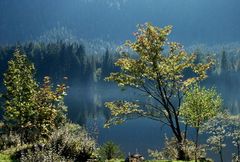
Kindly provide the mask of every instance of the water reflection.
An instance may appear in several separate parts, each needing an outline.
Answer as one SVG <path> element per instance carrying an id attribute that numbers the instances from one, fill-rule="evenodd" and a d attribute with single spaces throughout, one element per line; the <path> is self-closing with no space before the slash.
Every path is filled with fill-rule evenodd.
<path id="1" fill-rule="evenodd" d="M 68 105 L 68 115 L 71 120 L 72 121 L 81 125 L 86 125 L 86 124 L 88 120 L 92 120 L 97 118 L 102 117 L 106 109 L 103 108 L 101 96 L 97 91 L 95 88 L 77 87 L 73 87 L 69 89 L 68 95 L 66 98 L 66 105 Z"/>
<path id="2" fill-rule="evenodd" d="M 117 87 L 106 85 L 102 86 L 93 86 L 89 88 L 81 86 L 71 87 L 68 94 L 69 94 L 66 99 L 66 103 L 69 108 L 69 118 L 74 122 L 87 126 L 89 130 L 97 140 L 99 144 L 101 144 L 107 141 L 111 140 L 116 143 L 119 144 L 126 154 L 130 152 L 133 153 L 137 150 L 147 157 L 147 149 L 159 149 L 163 147 L 164 143 L 164 138 L 165 134 L 171 135 L 171 131 L 166 127 L 157 122 L 146 119 L 141 119 L 130 121 L 122 125 L 114 126 L 108 129 L 103 128 L 104 123 L 106 119 L 108 119 L 110 115 L 108 110 L 104 106 L 104 102 L 119 99 L 136 99 L 136 93 L 130 90 L 126 91 L 123 94 Z M 237 94 L 240 92 L 240 87 L 236 86 L 240 84 L 240 79 L 234 79 L 240 77 L 236 77 L 231 76 L 219 77 L 220 76 L 211 77 L 203 84 L 208 87 L 215 85 L 218 91 L 224 99 L 225 106 L 231 113 L 235 114 L 240 113 L 240 95 Z M 226 160 L 231 158 L 231 154 L 226 148 L 226 152 L 225 156 Z M 190 130 L 189 135 L 190 139 L 194 137 L 194 132 Z M 217 160 L 217 155 L 211 153 L 208 155 Z M 206 139 L 206 136 L 202 135 L 201 143 L 204 143 Z"/>

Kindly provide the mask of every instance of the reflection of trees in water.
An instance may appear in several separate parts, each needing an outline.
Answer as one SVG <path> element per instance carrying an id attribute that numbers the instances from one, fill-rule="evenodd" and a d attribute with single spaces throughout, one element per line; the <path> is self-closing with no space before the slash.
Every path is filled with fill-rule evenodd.
<path id="1" fill-rule="evenodd" d="M 88 85 L 88 87 L 84 86 L 72 87 L 69 90 L 68 95 L 66 99 L 66 103 L 69 108 L 69 117 L 73 122 L 78 123 L 82 125 L 86 125 L 90 124 L 93 130 L 95 126 L 100 120 L 105 120 L 109 119 L 110 115 L 109 110 L 104 107 L 104 102 L 113 100 L 117 98 L 120 99 L 137 99 L 142 100 L 136 93 L 131 90 L 127 90 L 127 95 L 123 96 L 121 91 L 120 91 L 115 87 L 110 86 L 112 85 L 105 86 L 105 85 L 101 86 L 101 85 L 95 83 L 95 85 Z M 240 75 L 237 73 L 227 73 L 219 75 L 210 75 L 208 79 L 202 83 L 208 87 L 214 86 L 221 95 L 223 97 L 225 106 L 232 114 L 240 113 Z"/>
<path id="2" fill-rule="evenodd" d="M 69 91 L 69 95 L 66 100 L 66 102 L 69 108 L 69 114 L 68 112 L 69 117 L 72 121 L 81 125 L 86 125 L 88 120 L 90 119 L 93 120 L 97 118 L 103 114 L 102 106 L 101 95 L 93 88 L 77 87 L 79 88 L 71 89 Z"/>
<path id="3" fill-rule="evenodd" d="M 226 104 L 227 109 L 233 114 L 240 114 L 240 100 L 239 99 L 237 100 L 238 99 L 230 101 L 228 104 Z"/>
<path id="4" fill-rule="evenodd" d="M 218 92 L 220 93 L 224 100 L 225 109 L 226 107 L 231 113 L 235 114 L 240 113 L 240 73 L 238 72 L 227 72 L 220 75 L 210 75 L 208 79 L 202 84 L 205 85 L 208 87 L 212 87 L 212 86 L 216 87 Z"/>
<path id="5" fill-rule="evenodd" d="M 66 105 L 68 105 L 68 115 L 71 120 L 72 121 L 81 125 L 89 125 L 94 125 L 93 121 L 99 122 L 101 120 L 99 119 L 106 120 L 110 118 L 110 113 L 108 109 L 104 107 L 104 102 L 112 100 L 118 98 L 127 99 L 125 98 L 132 99 L 136 98 L 137 94 L 131 91 L 132 90 L 127 90 L 127 96 L 123 96 L 120 90 L 115 87 L 114 88 L 110 86 L 107 88 L 103 88 L 106 86 L 93 86 L 95 85 L 88 87 L 78 86 L 80 87 L 73 87 L 69 89 L 68 95 L 66 98 Z"/>

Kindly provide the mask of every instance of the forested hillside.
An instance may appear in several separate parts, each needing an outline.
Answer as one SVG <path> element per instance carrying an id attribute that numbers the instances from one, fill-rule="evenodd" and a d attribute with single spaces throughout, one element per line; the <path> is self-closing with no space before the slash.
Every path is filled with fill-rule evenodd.
<path id="1" fill-rule="evenodd" d="M 12 56 L 15 50 L 18 49 L 27 55 L 30 60 L 35 64 L 37 71 L 37 77 L 39 81 L 45 76 L 51 76 L 52 80 L 56 82 L 60 80 L 64 77 L 69 77 L 69 85 L 76 84 L 82 85 L 83 84 L 104 83 L 104 78 L 110 74 L 110 73 L 119 70 L 114 65 L 115 60 L 120 56 L 116 50 L 106 48 L 103 53 L 103 49 L 95 49 L 95 51 L 86 50 L 85 45 L 82 43 L 67 42 L 59 40 L 59 41 L 45 43 L 43 42 L 38 42 L 20 43 L 13 45 L 4 45 L 0 46 L 0 61 L 1 65 L 0 70 L 1 73 L 5 72 L 7 68 L 7 62 Z M 208 49 L 204 46 L 195 46 L 188 49 L 197 56 L 196 62 L 205 62 L 209 59 L 214 59 L 215 63 L 208 73 L 210 76 L 210 80 L 217 80 L 223 78 L 231 80 L 231 78 L 226 78 L 225 75 L 235 75 L 240 72 L 240 51 L 237 46 L 228 45 L 231 47 L 225 46 L 226 47 L 217 46 L 214 48 Z"/>
<path id="2" fill-rule="evenodd" d="M 0 46 L 0 61 L 1 65 L 0 70 L 1 73 L 5 72 L 7 68 L 7 61 L 11 58 L 13 53 L 17 49 L 26 54 L 31 61 L 35 64 L 37 71 L 37 78 L 40 79 L 46 76 L 51 76 L 52 80 L 56 82 L 60 80 L 64 77 L 68 77 L 69 83 L 70 85 L 75 84 L 84 84 L 89 85 L 100 81 L 111 72 L 117 70 L 113 65 L 118 53 L 105 49 L 104 54 L 98 54 L 86 53 L 84 45 L 77 43 L 67 43 L 63 41 L 58 41 L 54 43 L 28 43 L 12 45 L 4 46 Z"/>

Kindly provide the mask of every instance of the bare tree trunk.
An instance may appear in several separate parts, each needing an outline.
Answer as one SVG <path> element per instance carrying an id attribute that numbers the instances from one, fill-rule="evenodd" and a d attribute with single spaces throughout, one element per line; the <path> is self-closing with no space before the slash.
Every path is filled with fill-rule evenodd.
<path id="1" fill-rule="evenodd" d="M 178 156 L 177 160 L 186 160 L 186 153 L 185 153 L 183 149 L 182 151 L 182 146 L 178 151 Z"/>
<path id="2" fill-rule="evenodd" d="M 197 162 L 197 156 L 198 146 L 199 132 L 199 128 L 196 128 L 196 135 L 195 148 L 195 162 Z"/>
<path id="3" fill-rule="evenodd" d="M 23 133 L 21 131 L 20 136 L 20 143 L 22 147 L 23 145 Z"/>
<path id="4" fill-rule="evenodd" d="M 169 116 L 171 117 L 169 118 L 170 128 L 171 128 L 174 135 L 177 140 L 177 146 L 178 156 L 177 160 L 189 160 L 189 159 L 186 153 L 183 148 L 184 143 L 185 139 L 185 135 L 183 138 L 182 133 L 180 129 L 179 120 L 176 120 L 177 116 L 175 116 L 172 118 L 170 114 Z M 175 120 L 175 121 L 173 120 L 174 118 Z M 176 115 L 175 113 L 174 115 Z"/>
<path id="5" fill-rule="evenodd" d="M 180 135 L 179 134 L 177 138 L 176 136 L 178 144 L 177 145 L 178 156 L 177 160 L 189 160 L 189 158 L 184 150 L 183 146 L 184 148 L 184 143 L 185 139 L 181 136 L 181 132 Z"/>
<path id="6" fill-rule="evenodd" d="M 240 157 L 240 144 L 237 144 L 237 153 L 239 159 Z"/>
<path id="7" fill-rule="evenodd" d="M 187 138 L 187 136 L 188 124 L 185 124 L 184 136 L 184 140 L 188 139 Z"/>
<path id="8" fill-rule="evenodd" d="M 221 162 L 223 162 L 223 158 L 222 151 L 222 148 L 219 152 Z"/>

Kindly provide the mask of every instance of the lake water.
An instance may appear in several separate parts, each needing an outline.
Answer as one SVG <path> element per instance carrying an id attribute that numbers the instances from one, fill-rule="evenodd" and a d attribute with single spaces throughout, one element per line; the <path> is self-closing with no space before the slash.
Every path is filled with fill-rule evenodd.
<path id="1" fill-rule="evenodd" d="M 169 128 L 165 126 L 158 122 L 147 119 L 142 119 L 132 120 L 125 123 L 121 125 L 114 126 L 110 128 L 105 128 L 103 127 L 105 119 L 109 117 L 109 113 L 104 106 L 104 102 L 119 99 L 119 98 L 128 99 L 134 98 L 136 95 L 132 92 L 130 90 L 125 92 L 120 91 L 117 87 L 110 87 L 106 85 L 96 88 L 78 87 L 78 86 L 70 88 L 69 93 L 66 99 L 66 103 L 69 107 L 69 116 L 72 121 L 78 123 L 82 125 L 87 125 L 88 129 L 97 140 L 99 144 L 103 143 L 110 140 L 120 145 L 121 149 L 125 152 L 125 154 L 138 152 L 142 154 L 146 157 L 148 156 L 147 149 L 161 149 L 164 145 L 165 133 L 169 136 L 171 135 Z M 240 83 L 236 76 L 232 77 L 226 77 L 226 80 L 222 79 L 210 79 L 203 84 L 208 87 L 215 86 L 223 98 L 225 106 L 227 106 L 231 113 L 235 114 L 240 112 L 239 102 L 240 100 L 238 93 L 240 92 L 240 87 L 235 85 L 240 85 Z M 234 147 L 226 147 L 224 157 L 227 162 L 231 158 L 231 152 Z M 216 161 L 218 161 L 218 155 L 208 152 L 208 155 Z M 190 130 L 189 135 L 190 138 L 194 137 L 194 132 Z M 204 142 L 207 136 L 201 135 L 201 139 L 200 141 Z M 231 141 L 227 142 L 230 143 Z"/>

